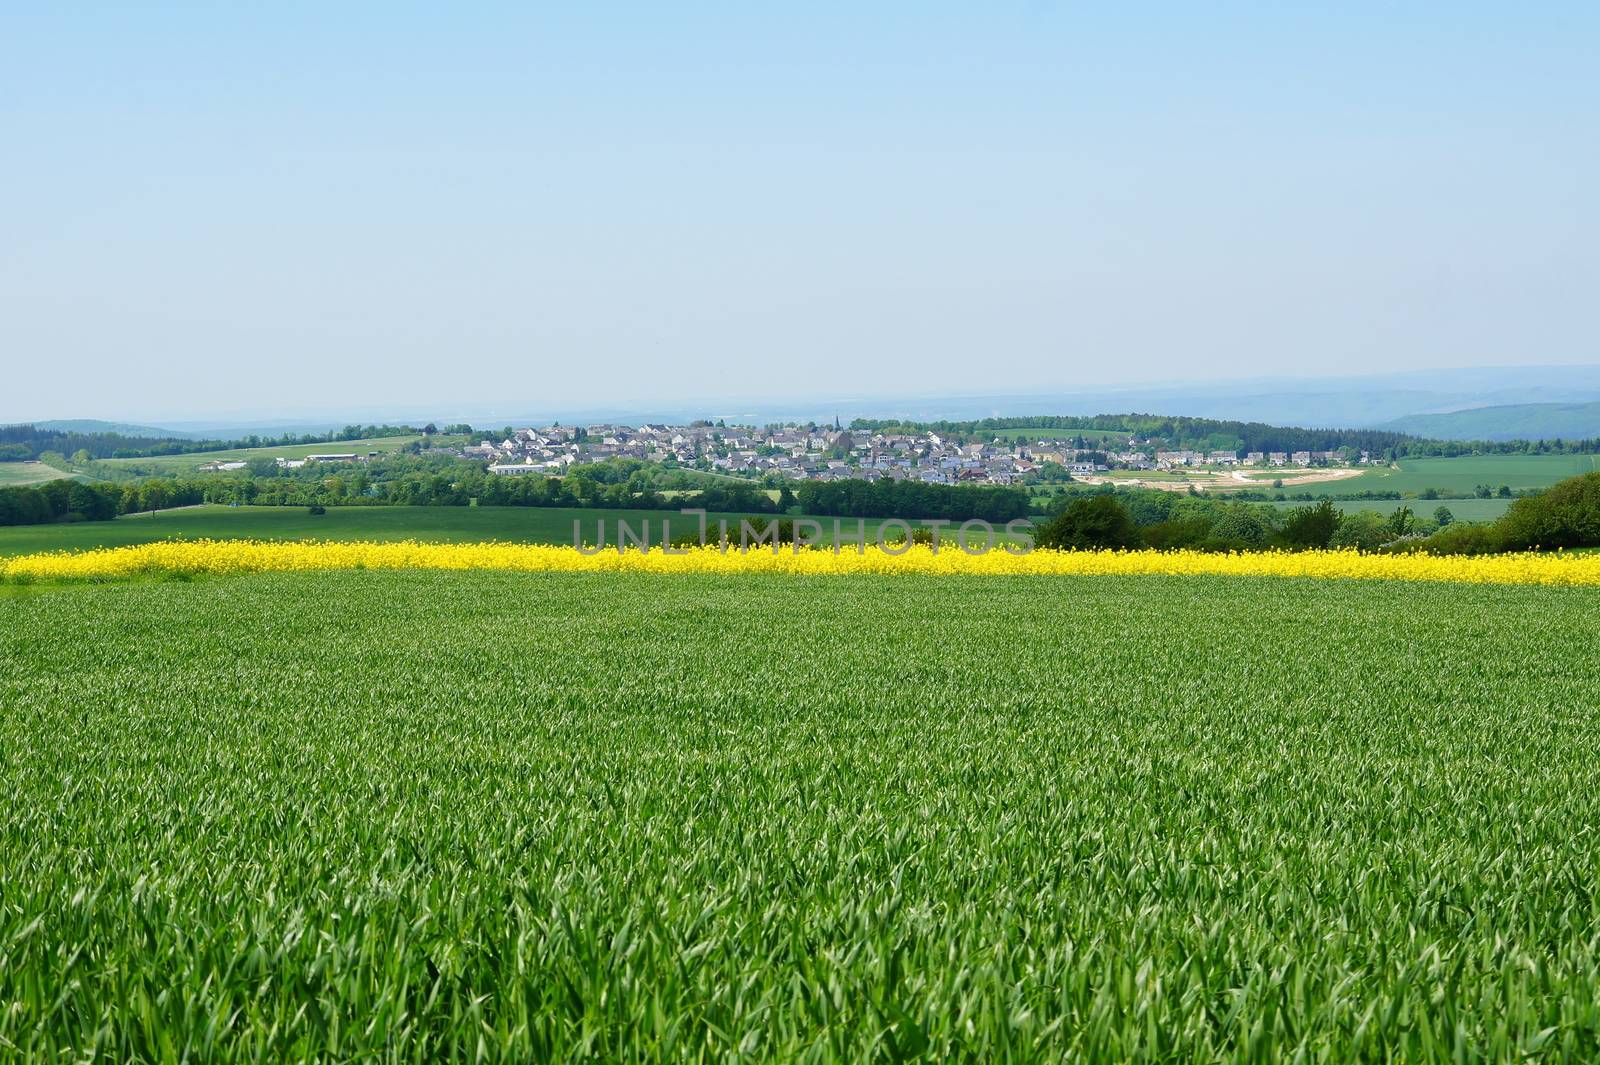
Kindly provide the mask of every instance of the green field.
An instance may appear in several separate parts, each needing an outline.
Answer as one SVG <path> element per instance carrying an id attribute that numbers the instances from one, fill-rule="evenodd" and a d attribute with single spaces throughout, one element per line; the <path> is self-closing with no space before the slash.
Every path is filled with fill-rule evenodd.
<path id="1" fill-rule="evenodd" d="M 314 454 L 355 453 L 361 455 L 374 451 L 385 453 L 398 451 L 408 444 L 421 440 L 422 436 L 395 436 L 361 440 L 338 441 L 244 449 L 233 449 L 139 458 L 128 458 L 99 460 L 105 465 L 132 473 L 188 476 L 198 474 L 200 465 L 213 461 L 248 461 L 253 459 L 300 458 Z M 435 442 L 442 444 L 460 444 L 461 438 L 434 437 Z"/>
<path id="2" fill-rule="evenodd" d="M 615 521 L 625 519 L 636 532 L 646 518 L 655 537 L 664 518 L 670 522 L 674 535 L 699 529 L 697 519 L 673 511 L 507 507 L 416 507 L 394 506 L 331 507 L 322 515 L 310 515 L 306 507 L 288 507 L 203 505 L 119 517 L 113 521 L 0 527 L 0 556 L 51 550 L 120 546 L 170 539 L 307 539 L 388 541 L 410 539 L 449 542 L 500 541 L 571 544 L 574 519 L 579 520 L 586 540 L 594 540 L 598 520 L 605 519 L 608 538 L 614 538 Z M 711 514 L 707 520 L 729 519 L 736 531 L 740 514 Z M 855 519 L 839 519 L 846 535 L 855 535 Z M 830 541 L 834 518 L 821 518 L 825 539 Z M 879 521 L 867 519 L 867 536 L 875 537 Z"/>
<path id="3" fill-rule="evenodd" d="M 21 462 L 0 462 L 0 488 L 33 485 L 68 477 L 72 475 L 40 462 L 30 461 Z"/>
<path id="4" fill-rule="evenodd" d="M 1492 521 L 1502 516 L 1514 501 L 1510 499 L 1469 499 L 1410 500 L 1332 500 L 1333 506 L 1345 514 L 1359 510 L 1370 510 L 1386 515 L 1392 514 L 1398 507 L 1409 507 L 1417 516 L 1431 519 L 1436 509 L 1442 506 L 1449 509 L 1454 520 L 1475 522 Z M 1278 501 L 1274 504 L 1282 510 L 1316 504 L 1303 501 Z"/>
<path id="5" fill-rule="evenodd" d="M 1437 489 L 1443 494 L 1471 495 L 1478 485 L 1488 485 L 1493 489 L 1505 484 L 1514 490 L 1544 488 L 1566 478 L 1600 469 L 1600 455 L 1483 455 L 1452 458 L 1400 459 L 1399 469 L 1380 467 L 1367 470 L 1359 477 L 1329 485 L 1329 491 L 1393 490 L 1408 493 Z"/>
<path id="6" fill-rule="evenodd" d="M 46 1060 L 634 1060 L 1594 1060 L 1600 1053 L 1600 670 L 1592 653 L 1600 596 L 1594 591 L 1229 578 L 983 579 L 343 573 L 76 587 L 0 600 L 0 1058 Z M 1168 640 L 1148 619 L 1175 619 Z"/>

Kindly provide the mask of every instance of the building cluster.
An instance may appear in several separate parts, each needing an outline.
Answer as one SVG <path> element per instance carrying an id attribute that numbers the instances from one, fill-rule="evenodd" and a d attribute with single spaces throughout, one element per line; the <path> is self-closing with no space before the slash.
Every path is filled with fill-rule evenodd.
<path id="1" fill-rule="evenodd" d="M 1356 464 L 1370 464 L 1373 460 L 1369 452 L 1362 451 L 1355 457 L 1344 451 L 1246 452 L 1242 457 L 1238 451 L 1211 451 L 1207 452 L 1181 450 L 1177 451 L 1156 451 L 1151 465 L 1143 468 L 1170 469 L 1187 467 L 1264 466 L 1326 466 Z"/>
<path id="2" fill-rule="evenodd" d="M 760 428 L 699 423 L 688 425 L 645 424 L 638 426 L 603 424 L 515 429 L 502 439 L 484 438 L 450 453 L 485 463 L 492 474 L 507 476 L 534 474 L 558 476 L 579 464 L 626 459 L 752 478 L 771 476 L 795 480 L 911 480 L 940 484 L 1013 484 L 1065 473 L 1080 480 L 1115 470 L 1169 470 L 1189 468 L 1346 465 L 1376 461 L 1366 452 L 1337 451 L 1247 452 L 1216 450 L 1163 450 L 1130 436 L 1095 450 L 1069 439 L 991 439 L 984 443 L 934 432 L 884 432 L 811 425 L 788 425 Z M 379 456 L 377 451 L 314 454 L 274 460 L 280 468 L 367 462 Z M 249 465 L 239 460 L 217 460 L 198 467 L 207 472 L 237 471 Z"/>
<path id="3" fill-rule="evenodd" d="M 313 454 L 298 458 L 275 457 L 274 462 L 279 469 L 298 469 L 309 465 L 367 462 L 380 456 L 380 451 L 368 451 L 363 453 L 335 453 Z M 200 472 L 228 472 L 246 469 L 250 463 L 240 460 L 214 460 L 198 466 Z"/>
<path id="4" fill-rule="evenodd" d="M 1076 451 L 995 443 L 959 443 L 934 433 L 882 433 L 813 426 L 750 427 L 645 425 L 640 427 L 598 425 L 581 428 L 521 429 L 500 442 L 485 441 L 464 451 L 470 457 L 485 459 L 494 474 L 559 473 L 577 463 L 627 458 L 750 477 L 771 474 L 795 480 L 865 479 L 912 479 L 941 484 L 970 483 L 1010 484 L 1052 460 L 1086 469 Z"/>
<path id="5" fill-rule="evenodd" d="M 1110 451 L 1085 450 L 1062 440 L 964 442 L 933 432 L 891 433 L 812 426 L 751 427 L 594 424 L 582 427 L 523 428 L 498 441 L 488 439 L 464 449 L 464 455 L 486 461 L 491 472 L 501 475 L 538 474 L 559 475 L 575 464 L 625 458 L 745 476 L 775 475 L 796 480 L 865 479 L 912 479 L 930 483 L 1013 484 L 1054 464 L 1072 476 L 1091 476 L 1114 469 L 1144 470 L 1210 466 L 1342 464 L 1352 458 L 1341 452 L 1248 453 L 1241 457 L 1237 451 L 1156 451 L 1132 439 Z"/>

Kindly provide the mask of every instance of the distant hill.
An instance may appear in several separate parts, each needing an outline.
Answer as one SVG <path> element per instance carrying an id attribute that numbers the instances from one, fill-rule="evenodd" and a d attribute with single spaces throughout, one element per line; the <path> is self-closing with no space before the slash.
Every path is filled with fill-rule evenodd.
<path id="1" fill-rule="evenodd" d="M 120 423 L 91 419 L 63 419 L 31 422 L 36 428 L 61 432 L 85 434 L 108 433 L 129 437 L 160 439 L 192 439 L 194 434 L 181 431 L 134 424 Z"/>
<path id="2" fill-rule="evenodd" d="M 1582 403 L 1541 403 L 1489 406 L 1436 414 L 1418 414 L 1392 420 L 1382 425 L 1384 429 L 1433 439 L 1499 441 L 1521 439 L 1583 439 L 1600 437 L 1600 402 Z"/>
<path id="3" fill-rule="evenodd" d="M 1179 381 L 1064 391 L 1038 386 L 1027 391 L 888 397 L 863 396 L 741 403 L 718 401 L 690 407 L 527 410 L 520 407 L 513 413 L 485 408 L 454 411 L 446 421 L 464 420 L 480 426 L 589 422 L 683 422 L 693 418 L 725 418 L 729 423 L 758 424 L 793 420 L 831 423 L 835 417 L 912 422 L 957 421 L 1036 415 L 1090 416 L 1121 411 L 1311 428 L 1389 428 L 1392 421 L 1417 414 L 1519 404 L 1572 404 L 1600 402 L 1600 364 L 1464 368 L 1350 376 Z"/>

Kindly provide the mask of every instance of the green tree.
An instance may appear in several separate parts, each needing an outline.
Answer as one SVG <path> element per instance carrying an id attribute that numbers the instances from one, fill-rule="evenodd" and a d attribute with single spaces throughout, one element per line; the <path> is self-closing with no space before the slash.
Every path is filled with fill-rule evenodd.
<path id="1" fill-rule="evenodd" d="M 1210 550 L 1224 551 L 1233 550 L 1257 550 L 1267 546 L 1272 530 L 1253 507 L 1241 504 L 1228 507 L 1212 526 L 1205 545 Z"/>
<path id="2" fill-rule="evenodd" d="M 1402 506 L 1396 509 L 1389 518 L 1389 527 L 1395 538 L 1408 535 L 1416 531 L 1416 523 L 1414 515 L 1409 507 Z"/>
<path id="3" fill-rule="evenodd" d="M 1338 549 L 1355 549 L 1367 552 L 1375 551 L 1395 538 L 1389 520 L 1373 510 L 1359 510 L 1344 516 L 1332 538 L 1329 546 Z"/>
<path id="4" fill-rule="evenodd" d="M 1040 528 L 1036 540 L 1039 546 L 1062 549 L 1109 549 L 1138 547 L 1141 542 L 1139 532 L 1126 509 L 1113 495 L 1096 494 L 1076 499 L 1059 514 Z"/>
<path id="5" fill-rule="evenodd" d="M 1324 499 L 1314 506 L 1300 507 L 1291 511 L 1285 520 L 1281 534 L 1281 540 L 1286 546 L 1299 549 L 1323 549 L 1329 546 L 1342 520 L 1342 516 L 1329 500 Z"/>
<path id="6" fill-rule="evenodd" d="M 1454 520 L 1453 514 L 1448 507 L 1440 506 L 1434 512 L 1434 520 L 1442 527 L 1450 525 Z"/>
<path id="7" fill-rule="evenodd" d="M 1539 494 L 1518 499 L 1495 526 L 1507 549 L 1570 548 L 1600 545 L 1600 471 L 1568 479 Z"/>

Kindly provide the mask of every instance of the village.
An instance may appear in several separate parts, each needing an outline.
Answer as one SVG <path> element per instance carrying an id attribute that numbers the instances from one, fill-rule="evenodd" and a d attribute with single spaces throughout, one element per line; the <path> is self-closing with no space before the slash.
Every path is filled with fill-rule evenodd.
<path id="1" fill-rule="evenodd" d="M 626 458 L 755 479 L 769 474 L 791 480 L 899 479 L 941 484 L 981 483 L 1003 485 L 1053 479 L 1093 480 L 1116 471 L 1223 470 L 1240 467 L 1349 467 L 1373 462 L 1368 452 L 1338 451 L 1263 452 L 1164 450 L 1125 434 L 1095 450 L 1080 438 L 963 440 L 933 432 L 882 432 L 810 425 L 789 425 L 759 429 L 699 423 L 683 426 L 659 424 L 521 428 L 497 442 L 488 438 L 462 449 L 463 456 L 487 462 L 490 473 L 505 476 L 532 474 L 559 475 L 575 464 Z"/>

